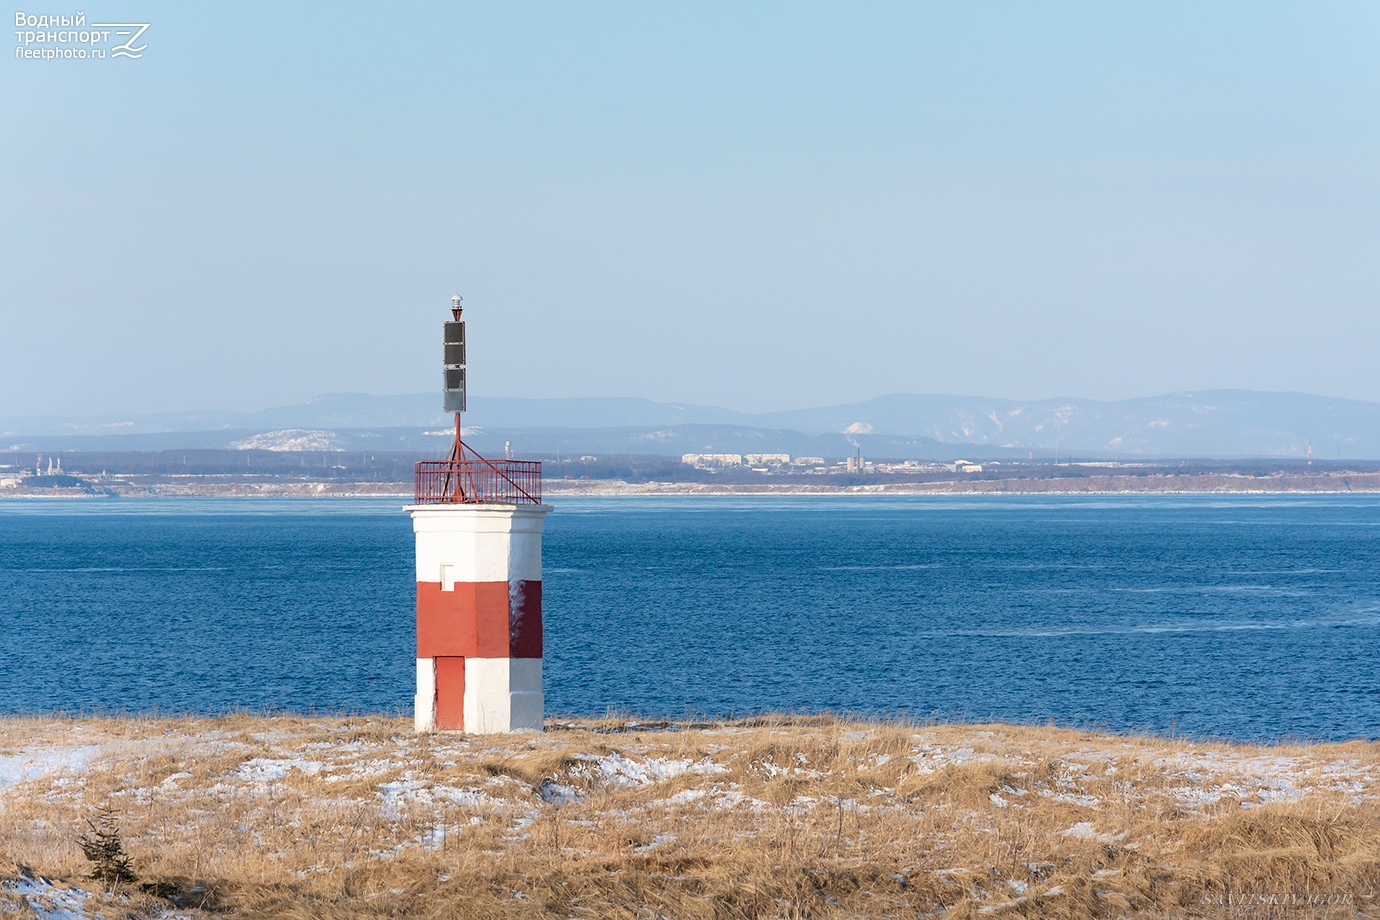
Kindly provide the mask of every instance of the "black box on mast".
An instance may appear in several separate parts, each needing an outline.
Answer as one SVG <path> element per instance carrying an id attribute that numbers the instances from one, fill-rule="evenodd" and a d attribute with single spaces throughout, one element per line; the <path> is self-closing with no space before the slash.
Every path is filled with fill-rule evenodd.
<path id="1" fill-rule="evenodd" d="M 443 373 L 444 412 L 462 412 L 466 410 L 465 368 L 446 368 Z"/>

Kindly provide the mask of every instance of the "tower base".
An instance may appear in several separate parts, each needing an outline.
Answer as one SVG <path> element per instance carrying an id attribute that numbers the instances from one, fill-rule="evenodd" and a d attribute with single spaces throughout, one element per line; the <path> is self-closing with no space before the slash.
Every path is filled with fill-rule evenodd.
<path id="1" fill-rule="evenodd" d="M 414 724 L 418 731 L 450 730 L 477 733 L 540 731 L 543 723 L 541 588 L 541 537 L 549 505 L 493 503 L 412 505 L 405 509 L 412 515 L 416 542 L 417 598 L 417 661 Z"/>

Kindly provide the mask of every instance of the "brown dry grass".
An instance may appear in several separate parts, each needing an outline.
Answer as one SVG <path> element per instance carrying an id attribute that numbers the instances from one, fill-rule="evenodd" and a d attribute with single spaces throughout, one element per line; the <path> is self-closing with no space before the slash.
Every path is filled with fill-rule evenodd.
<path id="1" fill-rule="evenodd" d="M 401 719 L 234 716 L 216 719 L 13 719 L 0 725 L 0 831 L 0 878 L 44 876 L 93 889 L 76 843 L 85 817 L 108 805 L 122 817 L 125 846 L 147 888 L 97 895 L 88 903 L 125 916 L 175 908 L 181 916 L 273 917 L 646 918 L 1250 916 L 1269 917 L 1380 916 L 1380 744 L 1255 747 L 1097 734 L 1046 727 L 869 723 L 824 717 L 639 724 L 626 718 L 551 721 L 545 734 L 503 736 L 415 735 Z M 12 890 L 0 898 L 0 913 L 27 902 Z"/>

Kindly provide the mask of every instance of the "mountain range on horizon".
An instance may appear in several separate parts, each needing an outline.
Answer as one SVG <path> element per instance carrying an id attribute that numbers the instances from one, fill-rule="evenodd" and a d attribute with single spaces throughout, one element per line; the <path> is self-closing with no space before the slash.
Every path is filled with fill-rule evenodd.
<path id="1" fill-rule="evenodd" d="M 463 419 L 471 441 L 501 446 L 505 439 L 526 452 L 566 451 L 674 454 L 685 452 L 790 452 L 843 456 L 858 448 L 871 455 L 938 459 L 963 452 L 996 458 L 1055 451 L 1092 457 L 1304 458 L 1310 447 L 1319 459 L 1380 459 L 1380 403 L 1305 394 L 1211 389 L 1115 401 L 1068 399 L 1019 400 L 949 395 L 893 394 L 851 404 L 751 414 L 719 407 L 668 403 L 630 397 L 552 398 L 475 397 Z M 142 450 L 205 447 L 267 447 L 271 449 L 431 450 L 450 430 L 451 418 L 441 410 L 439 393 L 398 395 L 328 394 L 302 404 L 248 412 L 211 411 L 86 417 L 0 417 L 0 449 Z"/>

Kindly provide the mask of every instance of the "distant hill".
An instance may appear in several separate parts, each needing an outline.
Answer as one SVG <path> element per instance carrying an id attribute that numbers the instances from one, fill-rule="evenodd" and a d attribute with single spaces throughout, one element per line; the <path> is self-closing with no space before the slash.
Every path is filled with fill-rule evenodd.
<path id="1" fill-rule="evenodd" d="M 508 443 L 518 455 L 607 456 L 611 454 L 677 456 L 687 453 L 788 453 L 794 456 L 846 457 L 860 448 L 865 456 L 950 461 L 961 457 L 989 459 L 1024 458 L 1024 451 L 941 443 L 928 440 L 884 435 L 852 436 L 734 426 L 688 425 L 666 427 L 580 428 L 482 428 L 465 425 L 465 441 L 485 456 L 501 456 Z M 97 435 L 38 435 L 19 440 L 10 436 L 0 449 L 24 452 L 91 451 L 156 451 L 186 449 L 239 449 L 317 451 L 409 452 L 439 458 L 448 448 L 454 430 L 444 426 L 426 429 L 413 427 L 358 429 L 281 429 L 264 432 L 240 429 L 193 432 Z"/>
<path id="2" fill-rule="evenodd" d="M 1014 400 L 942 395 L 893 394 L 854 404 L 766 413 L 743 413 L 717 407 L 624 398 L 534 399 L 475 397 L 464 421 L 477 445 L 501 448 L 505 440 L 524 452 L 581 452 L 592 453 L 773 452 L 840 457 L 860 448 L 869 455 L 945 459 L 965 454 L 995 458 L 1021 456 L 1027 451 L 1096 457 L 1303 458 L 1310 440 L 1319 459 L 1380 459 L 1380 404 L 1295 393 L 1214 390 L 1108 402 L 1082 399 Z M 242 413 L 216 411 L 92 417 L 0 417 L 0 449 L 163 449 L 198 447 L 328 445 L 333 449 L 424 450 L 444 442 L 451 418 L 441 411 L 439 394 L 388 396 L 329 394 L 299 405 Z"/>
<path id="3" fill-rule="evenodd" d="M 209 411 L 88 417 L 0 417 L 0 436 L 146 434 L 230 429 L 256 431 L 283 429 L 432 427 L 449 425 L 451 417 L 442 412 L 438 393 L 404 395 L 328 394 L 299 405 L 248 412 Z M 465 422 L 490 427 L 521 428 L 609 428 L 687 424 L 723 424 L 754 425 L 754 416 L 713 407 L 671 405 L 633 398 L 526 399 L 495 397 L 473 397 Z"/>
<path id="4" fill-rule="evenodd" d="M 1018 448 L 1027 445 L 1112 456 L 1199 457 L 1303 457 L 1311 439 L 1316 457 L 1380 458 L 1380 404 L 1294 393 L 1214 390 L 1108 402 L 1080 399 L 1025 401 L 968 397 L 896 394 L 846 406 L 759 415 L 757 423 L 809 431 L 841 430 L 853 424 L 877 432 L 928 438 L 942 442 Z"/>

